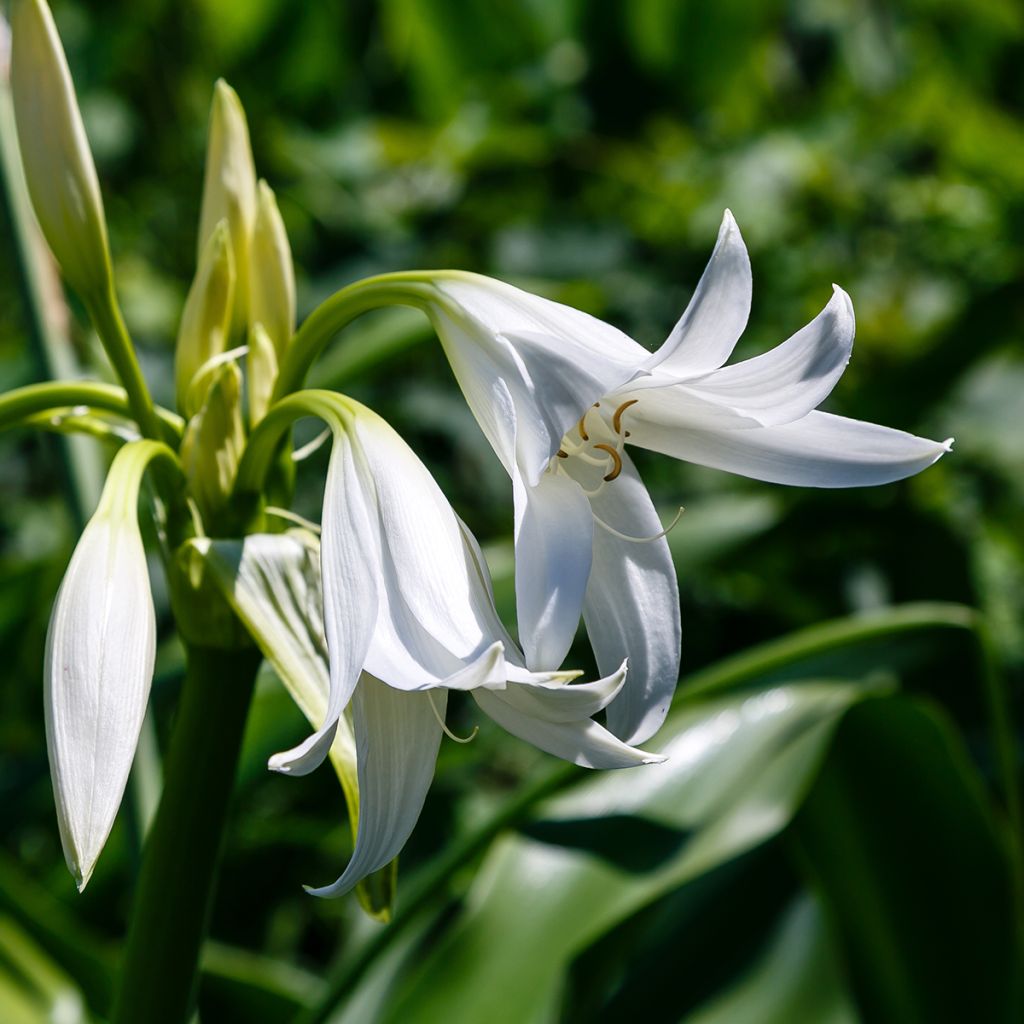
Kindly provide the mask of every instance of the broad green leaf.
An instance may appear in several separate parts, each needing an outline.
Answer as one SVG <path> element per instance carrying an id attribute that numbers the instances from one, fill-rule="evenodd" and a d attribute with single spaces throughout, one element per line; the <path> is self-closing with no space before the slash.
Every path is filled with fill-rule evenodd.
<path id="1" fill-rule="evenodd" d="M 87 1018 L 83 999 L 77 988 L 60 967 L 53 962 L 12 919 L 0 915 L 0 1011 L 5 1022 L 39 1022 L 59 1021 L 63 1024 L 84 1024 Z"/>
<path id="2" fill-rule="evenodd" d="M 921 702 L 900 698 L 863 704 L 846 719 L 794 828 L 812 875 L 816 878 L 841 938 L 855 993 L 868 1020 L 888 1024 L 982 1021 L 991 1024 L 1021 1020 L 1021 948 L 1015 924 L 1015 897 L 1007 837 L 993 817 L 976 771 L 944 718 Z"/>
<path id="3" fill-rule="evenodd" d="M 506 835 L 492 847 L 468 896 L 465 912 L 429 953 L 390 1006 L 386 1022 L 466 1021 L 527 1022 L 544 1019 L 571 959 L 615 925 L 668 892 L 764 842 L 785 827 L 800 804 L 840 716 L 871 689 L 852 683 L 807 683 L 709 700 L 671 717 L 659 747 L 670 759 L 657 767 L 601 775 L 546 804 L 521 835 Z"/>

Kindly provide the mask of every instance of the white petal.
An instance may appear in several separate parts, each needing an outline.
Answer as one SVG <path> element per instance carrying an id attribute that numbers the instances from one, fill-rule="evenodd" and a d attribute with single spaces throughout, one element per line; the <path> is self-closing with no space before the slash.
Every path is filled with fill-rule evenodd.
<path id="1" fill-rule="evenodd" d="M 834 296 L 816 318 L 786 341 L 765 354 L 715 371 L 705 377 L 689 381 L 684 386 L 706 400 L 737 410 L 756 419 L 761 425 L 770 426 L 791 422 L 804 416 L 818 406 L 832 390 L 849 362 L 855 331 L 853 306 L 846 292 L 834 285 Z"/>
<path id="2" fill-rule="evenodd" d="M 550 674 L 534 674 L 520 679 L 509 687 L 516 691 L 516 704 L 521 709 L 552 722 L 574 722 L 590 718 L 608 706 L 622 690 L 627 678 L 627 666 L 624 661 L 615 672 L 601 679 L 589 683 L 571 684 L 564 678 L 552 679 Z"/>
<path id="3" fill-rule="evenodd" d="M 133 509 L 130 517 L 98 515 L 88 523 L 77 545 L 55 603 L 47 635 L 45 674 L 45 722 L 53 785 L 64 855 L 80 890 L 84 888 L 112 826 L 128 778 L 146 708 L 153 673 L 156 625 L 144 548 Z"/>
<path id="4" fill-rule="evenodd" d="M 513 461 L 519 460 L 531 484 L 536 482 L 567 431 L 596 400 L 633 377 L 650 354 L 621 331 L 581 311 L 479 275 L 452 272 L 433 279 L 439 302 L 429 310 L 457 379 L 480 425 L 510 474 Z M 509 428 L 513 415 L 518 421 L 518 432 L 514 439 Z M 511 400 L 511 409 L 505 403 L 506 394 Z"/>
<path id="5" fill-rule="evenodd" d="M 908 477 L 926 468 L 951 449 L 951 440 L 939 443 L 886 427 L 815 411 L 795 422 L 779 426 L 732 430 L 670 429 L 638 417 L 634 419 L 631 442 L 684 460 L 770 482 L 825 488 L 878 485 Z"/>
<path id="6" fill-rule="evenodd" d="M 380 544 L 376 523 L 371 517 L 372 492 L 368 493 L 358 467 L 351 440 L 343 430 L 335 433 L 324 493 L 321 556 L 325 630 L 330 660 L 330 686 L 323 724 L 313 735 L 292 750 L 275 755 L 271 767 L 278 772 L 302 775 L 314 770 L 322 762 L 334 740 L 339 717 L 349 701 L 366 659 L 377 615 Z"/>
<path id="7" fill-rule="evenodd" d="M 680 616 L 678 586 L 668 543 L 664 537 L 645 543 L 625 541 L 597 525 L 593 540 L 593 563 L 584 606 L 584 619 L 600 672 L 609 673 L 625 658 L 629 658 L 629 677 L 623 691 L 608 708 L 607 719 L 610 730 L 628 743 L 643 742 L 656 732 L 665 718 L 678 680 L 680 649 Z M 663 529 L 649 495 L 631 459 L 623 453 L 621 475 L 591 499 L 594 514 L 611 527 L 631 537 L 653 537 Z"/>
<path id="8" fill-rule="evenodd" d="M 437 715 L 444 716 L 447 695 L 442 690 L 436 694 L 400 692 L 365 674 L 356 689 L 353 701 L 353 714 L 357 748 L 360 807 L 357 839 L 352 858 L 343 874 L 333 884 L 307 890 L 315 896 L 336 897 L 348 892 L 363 878 L 391 861 L 401 850 L 415 826 L 431 783 L 442 733 Z M 437 713 L 431 708 L 431 699 L 435 702 Z"/>
<path id="9" fill-rule="evenodd" d="M 363 487 L 375 492 L 374 514 L 380 538 L 379 607 L 374 638 L 366 654 L 365 670 L 391 685 L 406 690 L 437 685 L 487 654 L 498 639 L 491 630 L 494 614 L 491 598 L 472 552 L 466 545 L 462 525 L 428 471 L 394 431 L 374 413 L 361 407 L 354 420 L 354 435 L 359 446 Z"/>
<path id="10" fill-rule="evenodd" d="M 505 691 L 474 690 L 472 695 L 483 711 L 506 730 L 547 752 L 584 767 L 604 769 L 620 768 L 653 763 L 665 760 L 658 755 L 638 750 L 623 743 L 593 720 L 561 722 L 542 717 L 536 714 L 535 694 L 522 694 L 519 687 L 510 687 Z"/>
<path id="11" fill-rule="evenodd" d="M 723 218 L 715 248 L 689 304 L 665 342 L 646 363 L 648 368 L 656 367 L 668 374 L 685 377 L 717 368 L 725 363 L 746 326 L 751 304 L 752 280 L 750 263 L 746 248 L 732 214 L 727 210 Z"/>
<path id="12" fill-rule="evenodd" d="M 541 670 L 556 669 L 566 656 L 578 627 L 591 564 L 594 527 L 588 499 L 576 482 L 564 476 L 548 472 L 535 487 L 530 487 L 516 474 L 513 481 L 516 512 L 516 570 L 515 577 L 519 636 L 528 667 Z"/>

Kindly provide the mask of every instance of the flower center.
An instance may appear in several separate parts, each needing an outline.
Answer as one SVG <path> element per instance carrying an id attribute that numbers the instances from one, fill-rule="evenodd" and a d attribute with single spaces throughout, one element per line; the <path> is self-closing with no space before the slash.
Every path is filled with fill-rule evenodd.
<path id="1" fill-rule="evenodd" d="M 595 496 L 620 475 L 623 467 L 622 452 L 630 432 L 623 427 L 623 415 L 639 399 L 628 399 L 620 404 L 613 412 L 609 421 L 604 414 L 594 415 L 593 410 L 601 410 L 601 403 L 597 402 L 583 414 L 575 428 L 563 437 L 560 447 L 550 468 L 572 476 L 588 496 Z M 596 475 L 594 469 L 603 469 L 599 482 L 587 479 Z M 589 488 L 587 483 L 597 483 Z"/>

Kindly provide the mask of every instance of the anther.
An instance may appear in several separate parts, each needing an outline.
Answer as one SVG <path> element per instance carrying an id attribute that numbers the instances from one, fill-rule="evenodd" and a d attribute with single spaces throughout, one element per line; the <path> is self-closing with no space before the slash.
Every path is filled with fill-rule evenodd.
<path id="1" fill-rule="evenodd" d="M 556 454 L 558 458 L 567 459 L 569 456 L 567 452 L 560 448 Z"/>
<path id="2" fill-rule="evenodd" d="M 617 433 L 621 433 L 621 418 L 624 412 L 631 406 L 639 401 L 638 399 L 630 399 L 620 404 L 613 414 L 612 422 L 613 430 Z"/>
<path id="3" fill-rule="evenodd" d="M 607 452 L 613 461 L 613 467 L 611 471 L 602 478 L 606 482 L 610 482 L 616 479 L 622 470 L 622 460 L 618 451 L 610 445 L 603 443 L 597 443 L 593 447 Z"/>
<path id="4" fill-rule="evenodd" d="M 585 426 L 585 421 L 588 410 L 586 411 L 580 419 L 577 426 L 578 431 L 583 441 L 589 441 L 589 436 L 586 431 Z"/>

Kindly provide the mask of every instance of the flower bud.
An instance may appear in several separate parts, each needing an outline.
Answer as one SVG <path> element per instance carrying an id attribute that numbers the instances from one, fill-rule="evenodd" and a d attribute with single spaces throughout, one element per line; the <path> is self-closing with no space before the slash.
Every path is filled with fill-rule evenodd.
<path id="1" fill-rule="evenodd" d="M 249 253 L 256 216 L 256 178 L 245 114 L 237 94 L 222 79 L 216 83 L 210 120 L 205 175 L 198 240 L 198 258 L 201 259 L 210 238 L 222 220 L 226 220 L 229 229 L 237 284 L 232 319 L 232 333 L 241 336 L 247 320 L 246 309 L 249 293 Z"/>
<path id="2" fill-rule="evenodd" d="M 248 388 L 249 418 L 251 424 L 256 424 L 263 418 L 269 407 L 278 370 L 277 353 L 274 344 L 262 323 L 256 322 L 250 330 L 249 339 L 247 368 Z"/>
<path id="3" fill-rule="evenodd" d="M 196 412 L 202 400 L 190 400 L 190 386 L 196 374 L 212 358 L 225 351 L 230 330 L 234 297 L 236 290 L 236 273 L 228 222 L 222 219 L 214 228 L 201 255 L 197 271 L 184 307 L 175 350 L 175 378 L 178 409 L 188 418 Z"/>
<path id="4" fill-rule="evenodd" d="M 259 181 L 257 210 L 250 254 L 249 307 L 249 325 L 261 324 L 272 341 L 279 360 L 294 330 L 295 320 L 295 283 L 291 252 L 285 228 L 273 192 L 265 181 Z"/>
<path id="5" fill-rule="evenodd" d="M 67 62 L 50 11 L 44 0 L 16 0 L 12 13 L 11 85 L 20 150 L 30 196 L 41 229 L 68 282 L 84 296 L 106 293 L 111 285 L 112 274 L 104 214 L 98 179 L 79 111 Z"/>
<path id="6" fill-rule="evenodd" d="M 204 519 L 209 524 L 216 519 L 231 492 L 245 439 L 241 408 L 241 372 L 232 361 L 218 367 L 208 388 L 201 408 L 189 421 L 181 446 L 181 458 L 186 478 Z"/>

